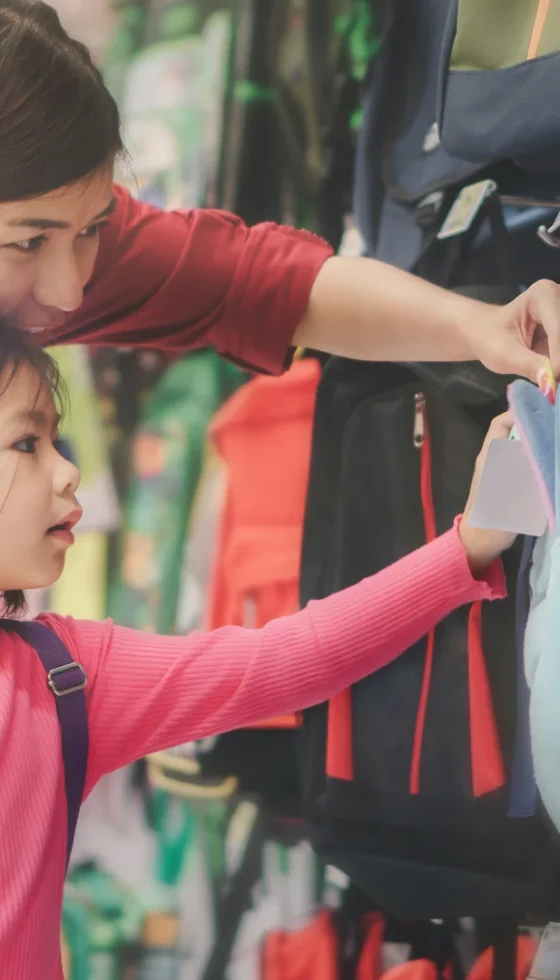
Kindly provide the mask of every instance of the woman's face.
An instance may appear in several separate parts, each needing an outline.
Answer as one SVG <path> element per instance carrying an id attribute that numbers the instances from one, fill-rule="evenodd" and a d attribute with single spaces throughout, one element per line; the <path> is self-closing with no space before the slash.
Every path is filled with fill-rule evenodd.
<path id="1" fill-rule="evenodd" d="M 99 229 L 110 213 L 113 205 L 111 168 L 106 167 L 77 183 L 29 200 L 0 204 L 0 312 L 16 325 L 27 330 L 36 331 L 61 326 L 67 314 L 77 309 L 82 303 L 83 289 L 92 275 L 98 249 Z"/>

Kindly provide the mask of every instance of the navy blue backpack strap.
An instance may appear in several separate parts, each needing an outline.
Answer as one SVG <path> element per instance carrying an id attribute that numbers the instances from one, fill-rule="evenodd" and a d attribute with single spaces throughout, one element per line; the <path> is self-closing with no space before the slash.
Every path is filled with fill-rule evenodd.
<path id="1" fill-rule="evenodd" d="M 35 650 L 45 668 L 47 684 L 54 696 L 61 732 L 61 746 L 64 766 L 68 824 L 66 866 L 69 861 L 85 787 L 89 742 L 87 708 L 84 690 L 87 683 L 87 675 L 82 666 L 74 660 L 65 645 L 57 635 L 46 626 L 36 621 L 22 622 L 4 620 L 1 624 L 3 628 L 17 633 Z"/>
<path id="2" fill-rule="evenodd" d="M 510 788 L 509 816 L 513 818 L 528 818 L 536 812 L 537 791 L 531 749 L 529 725 L 529 690 L 525 674 L 524 661 L 524 640 L 530 605 L 529 578 L 531 563 L 535 541 L 534 537 L 527 536 L 524 541 L 522 554 L 517 577 L 515 626 L 517 655 L 517 705 L 515 738 Z"/>

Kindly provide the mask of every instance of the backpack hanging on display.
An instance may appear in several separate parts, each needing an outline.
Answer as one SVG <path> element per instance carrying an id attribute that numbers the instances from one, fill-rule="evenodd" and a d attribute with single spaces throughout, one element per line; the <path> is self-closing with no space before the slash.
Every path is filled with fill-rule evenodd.
<path id="1" fill-rule="evenodd" d="M 522 820 L 508 819 L 509 781 L 514 733 L 516 689 L 513 599 L 498 604 L 458 610 L 412 650 L 330 702 L 305 713 L 302 763 L 306 811 L 312 840 L 323 859 L 344 871 L 379 907 L 400 919 L 536 912 L 552 867 L 547 828 L 540 815 Z M 329 594 L 379 570 L 446 530 L 464 506 L 477 455 L 490 421 L 505 405 L 470 364 L 463 379 L 459 366 L 433 376 L 426 366 L 369 365 L 334 359 L 326 368 L 318 394 L 302 568 L 302 604 Z M 514 552 L 505 559 L 510 595 L 514 593 L 517 564 Z"/>
<path id="2" fill-rule="evenodd" d="M 381 27 L 382 43 L 366 77 L 362 123 L 357 142 L 354 200 L 354 214 L 368 255 L 409 270 L 442 285 L 450 285 L 436 251 L 428 265 L 423 260 L 458 194 L 466 185 L 492 179 L 505 203 L 504 220 L 512 230 L 510 246 L 524 286 L 541 277 L 557 278 L 557 258 L 536 240 L 539 224 L 549 223 L 560 188 L 560 171 L 535 179 L 507 161 L 497 160 L 491 152 L 474 162 L 465 154 L 452 154 L 441 140 L 437 121 L 440 50 L 444 42 L 449 6 L 448 0 L 395 0 L 387 6 Z M 462 261 L 461 276 L 452 288 L 475 284 L 496 285 L 494 244 L 485 227 L 481 225 L 468 262 Z M 501 292 L 494 293 L 494 301 L 505 301 L 513 295 L 503 282 Z"/>
<path id="3" fill-rule="evenodd" d="M 325 860 L 344 871 L 380 908 L 400 919 L 546 914 L 559 868 L 555 841 L 541 810 L 520 820 L 510 817 L 517 696 L 514 625 L 514 600 L 519 551 L 515 549 L 504 558 L 510 598 L 505 602 L 456 610 L 424 640 L 393 663 L 332 700 L 305 713 L 302 755 L 305 807 L 313 843 Z M 388 565 L 449 528 L 465 505 L 476 459 L 491 419 L 505 409 L 506 380 L 491 375 L 480 365 L 375 365 L 334 359 L 326 366 L 318 393 L 302 558 L 301 605 L 350 585 Z M 460 274 L 469 255 L 469 237 L 463 240 L 464 258 L 453 239 L 437 243 L 441 261 Z"/>
<path id="4" fill-rule="evenodd" d="M 557 667 L 558 607 L 558 519 L 560 500 L 560 434 L 558 404 L 551 405 L 535 387 L 527 382 L 517 381 L 510 388 L 509 400 L 519 434 L 526 451 L 525 458 L 534 475 L 535 488 L 547 527 L 541 536 L 528 540 L 530 558 L 528 587 L 529 600 L 523 639 L 521 670 L 528 689 L 531 754 L 537 786 L 554 826 L 560 831 L 560 782 L 556 763 L 559 741 L 555 700 L 559 692 L 560 678 Z"/>
<path id="5" fill-rule="evenodd" d="M 205 628 L 214 629 L 227 625 L 259 627 L 274 618 L 295 612 L 299 604 L 299 573 L 303 519 L 310 453 L 314 403 L 320 371 L 314 358 L 297 361 L 281 379 L 255 378 L 225 402 L 211 424 L 211 437 L 223 465 L 226 491 L 210 585 Z M 259 795 L 273 814 L 275 835 L 301 837 L 301 808 L 296 756 L 296 731 L 301 720 L 295 714 L 263 720 L 261 724 L 176 749 L 173 753 L 160 753 L 150 760 L 152 782 L 165 789 L 182 782 L 181 794 L 192 799 L 227 799 L 237 793 Z M 286 824 L 287 818 L 295 818 L 295 825 Z"/>
<path id="6" fill-rule="evenodd" d="M 364 65 L 377 48 L 372 0 L 282 0 L 283 19 L 275 76 L 275 102 L 288 187 L 292 194 L 293 223 L 310 228 L 323 237 L 336 249 L 341 241 L 345 216 L 351 208 L 355 135 L 353 121 L 359 106 Z"/>
<path id="7" fill-rule="evenodd" d="M 442 47 L 440 93 L 440 128 L 442 141 L 447 150 L 477 164 L 491 158 L 511 158 L 530 170 L 542 171 L 559 169 L 560 128 L 555 97 L 560 79 L 560 4 L 555 0 L 518 0 L 504 4 L 498 0 L 454 0 L 448 6 L 448 22 Z"/>

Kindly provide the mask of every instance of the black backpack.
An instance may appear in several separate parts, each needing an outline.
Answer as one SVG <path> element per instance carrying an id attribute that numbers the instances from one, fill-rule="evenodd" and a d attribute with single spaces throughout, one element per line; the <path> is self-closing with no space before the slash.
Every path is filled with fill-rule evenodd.
<path id="1" fill-rule="evenodd" d="M 548 886 L 559 866 L 551 860 L 551 835 L 542 813 L 522 820 L 508 818 L 516 704 L 516 658 L 514 636 L 515 580 L 519 557 L 514 549 L 505 559 L 510 599 L 456 610 L 429 636 L 390 665 L 355 685 L 350 692 L 306 712 L 301 748 L 305 808 L 313 844 L 324 859 L 342 870 L 382 909 L 400 919 L 547 914 Z M 301 605 L 350 585 L 390 564 L 448 528 L 464 507 L 477 454 L 491 419 L 505 407 L 505 382 L 475 364 L 449 366 L 369 364 L 334 358 L 325 369 L 318 395 L 302 562 Z"/>

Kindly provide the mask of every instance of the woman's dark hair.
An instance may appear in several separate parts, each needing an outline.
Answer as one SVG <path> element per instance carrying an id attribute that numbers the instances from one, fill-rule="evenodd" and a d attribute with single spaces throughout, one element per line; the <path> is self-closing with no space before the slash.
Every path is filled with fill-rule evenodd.
<path id="1" fill-rule="evenodd" d="M 37 379 L 37 398 L 46 388 L 54 399 L 58 412 L 62 417 L 67 407 L 67 392 L 57 364 L 47 351 L 33 342 L 25 332 L 8 324 L 0 316 L 0 375 L 2 382 L 0 389 L 0 397 L 8 390 L 21 366 L 30 367 Z M 3 608 L 0 615 L 14 616 L 24 611 L 26 604 L 23 590 L 10 590 L 0 594 L 3 600 Z M 0 501 L 0 511 L 3 506 L 5 501 Z"/>
<path id="2" fill-rule="evenodd" d="M 0 202 L 29 199 L 71 184 L 92 174 L 102 166 L 111 163 L 123 151 L 118 109 L 86 47 L 68 36 L 53 8 L 39 0 L 0 0 Z"/>

